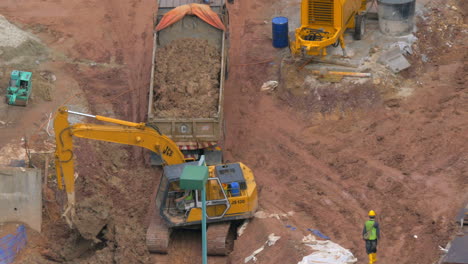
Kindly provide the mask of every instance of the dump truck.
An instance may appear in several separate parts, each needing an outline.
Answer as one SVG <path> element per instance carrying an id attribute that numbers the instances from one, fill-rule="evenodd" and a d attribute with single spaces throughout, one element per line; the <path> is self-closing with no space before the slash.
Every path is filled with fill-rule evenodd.
<path id="1" fill-rule="evenodd" d="M 227 31 L 229 20 L 224 0 L 212 0 L 209 6 L 223 24 L 224 30 L 215 27 L 196 15 L 190 14 L 184 16 L 179 21 L 168 26 L 163 29 L 157 29 L 166 14 L 180 7 L 200 3 L 202 1 L 188 0 L 161 0 L 154 22 L 155 28 L 153 38 L 152 64 L 147 119 L 147 124 L 157 128 L 161 133 L 166 135 L 177 144 L 186 157 L 196 160 L 203 154 L 208 165 L 213 165 L 222 163 L 222 153 L 220 147 L 224 134 L 223 103 L 224 91 L 224 82 L 228 74 L 228 49 L 229 43 Z M 182 45 L 191 41 L 202 41 L 202 46 L 212 47 L 217 54 L 216 65 L 208 72 L 199 73 L 201 75 L 212 76 L 204 85 L 204 80 L 187 81 L 183 77 L 186 72 L 182 65 L 181 58 L 176 56 L 180 53 L 171 49 L 171 45 Z M 209 114 L 197 113 L 195 107 L 197 100 L 196 95 L 205 94 L 213 105 L 213 111 Z M 211 85 L 214 91 L 195 91 L 189 86 L 198 85 L 199 82 L 201 86 Z M 152 153 L 150 161 L 152 165 L 160 165 L 164 162 L 158 154 Z M 178 89 L 183 91 L 175 96 L 171 89 Z M 162 102 L 173 103 L 174 107 L 170 109 Z M 183 97 L 188 94 L 190 98 L 184 104 Z M 177 112 L 183 109 L 189 114 L 183 115 Z M 185 8 L 186 12 L 191 12 L 195 7 Z M 199 68 L 204 66 L 195 64 L 193 68 Z M 173 79 L 179 75 L 180 80 Z M 197 87 L 202 90 L 207 87 Z M 185 48 L 190 51 L 190 47 Z"/>

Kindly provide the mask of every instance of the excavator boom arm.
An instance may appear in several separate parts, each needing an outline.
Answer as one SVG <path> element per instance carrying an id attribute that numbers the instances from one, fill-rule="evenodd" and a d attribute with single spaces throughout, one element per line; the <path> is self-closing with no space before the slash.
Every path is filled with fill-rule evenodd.
<path id="1" fill-rule="evenodd" d="M 68 121 L 68 110 L 65 108 L 60 108 L 54 120 L 54 128 L 56 140 L 55 165 L 56 165 L 57 179 L 59 188 L 63 190 L 63 183 L 64 181 L 66 191 L 69 196 L 74 193 L 74 174 L 73 147 L 72 136 L 97 140 L 137 146 L 148 149 L 160 155 L 167 165 L 181 164 L 185 162 L 183 154 L 175 143 L 166 136 L 161 134 L 153 128 L 136 123 L 121 121 L 126 125 L 109 125 L 87 124 L 76 124 L 70 125 Z M 119 120 L 109 118 L 109 122 L 115 123 Z M 108 121 L 100 117 L 99 120 Z"/>

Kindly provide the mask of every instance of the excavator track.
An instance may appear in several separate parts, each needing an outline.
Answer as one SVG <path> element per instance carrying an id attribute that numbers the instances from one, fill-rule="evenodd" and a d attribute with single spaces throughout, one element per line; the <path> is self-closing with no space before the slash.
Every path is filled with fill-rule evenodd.
<path id="1" fill-rule="evenodd" d="M 213 223 L 208 226 L 207 235 L 207 251 L 208 255 L 216 255 L 225 256 L 229 254 L 233 250 L 234 242 L 234 234 L 231 230 L 231 226 L 230 222 L 222 222 L 220 223 Z"/>
<path id="2" fill-rule="evenodd" d="M 166 254 L 168 251 L 169 242 L 170 238 L 171 230 L 168 228 L 159 214 L 155 212 L 152 217 L 150 224 L 147 230 L 146 237 L 146 244 L 149 251 L 153 253 L 161 253 Z"/>

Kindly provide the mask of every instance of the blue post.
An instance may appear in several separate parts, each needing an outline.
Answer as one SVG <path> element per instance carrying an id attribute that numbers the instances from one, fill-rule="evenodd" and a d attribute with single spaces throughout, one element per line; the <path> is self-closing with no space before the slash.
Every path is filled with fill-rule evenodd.
<path id="1" fill-rule="evenodd" d="M 206 222 L 206 187 L 204 183 L 203 186 L 201 193 L 202 199 L 202 262 L 203 264 L 207 264 L 207 241 Z"/>
<path id="2" fill-rule="evenodd" d="M 206 203 L 206 184 L 209 177 L 209 170 L 205 163 L 205 158 L 203 154 L 198 162 L 198 166 L 194 166 L 190 165 L 185 166 L 180 177 L 180 186 L 182 189 L 193 190 L 201 190 L 202 202 L 202 263 L 207 264 L 207 236 Z"/>

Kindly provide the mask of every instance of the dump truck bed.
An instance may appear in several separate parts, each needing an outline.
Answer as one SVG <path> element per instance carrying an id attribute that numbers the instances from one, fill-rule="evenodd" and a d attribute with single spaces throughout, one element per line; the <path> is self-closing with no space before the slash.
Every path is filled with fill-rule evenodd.
<path id="1" fill-rule="evenodd" d="M 215 28 L 195 16 L 185 16 L 182 20 L 158 32 L 154 30 L 153 39 L 153 49 L 151 78 L 149 90 L 148 117 L 148 124 L 157 126 L 161 133 L 165 134 L 178 144 L 182 150 L 191 150 L 202 149 L 217 145 L 223 134 L 223 108 L 224 86 L 225 75 L 227 66 L 227 41 L 226 33 L 221 30 Z M 200 39 L 208 41 L 209 45 L 216 47 L 220 55 L 219 85 L 217 93 L 216 113 L 210 116 L 183 117 L 175 116 L 167 117 L 167 114 L 161 117 L 161 112 L 155 109 L 155 91 L 157 81 L 155 78 L 157 54 L 158 49 L 163 48 L 168 45 L 173 41 L 182 39 Z M 155 25 L 157 25 L 164 14 L 168 12 L 175 7 L 185 4 L 196 3 L 201 3 L 201 1 L 185 0 L 160 0 Z M 228 23 L 227 12 L 224 4 L 224 0 L 214 0 L 210 5 L 212 10 L 218 14 L 225 25 L 228 29 Z M 163 92 L 158 96 L 164 96 Z"/>

